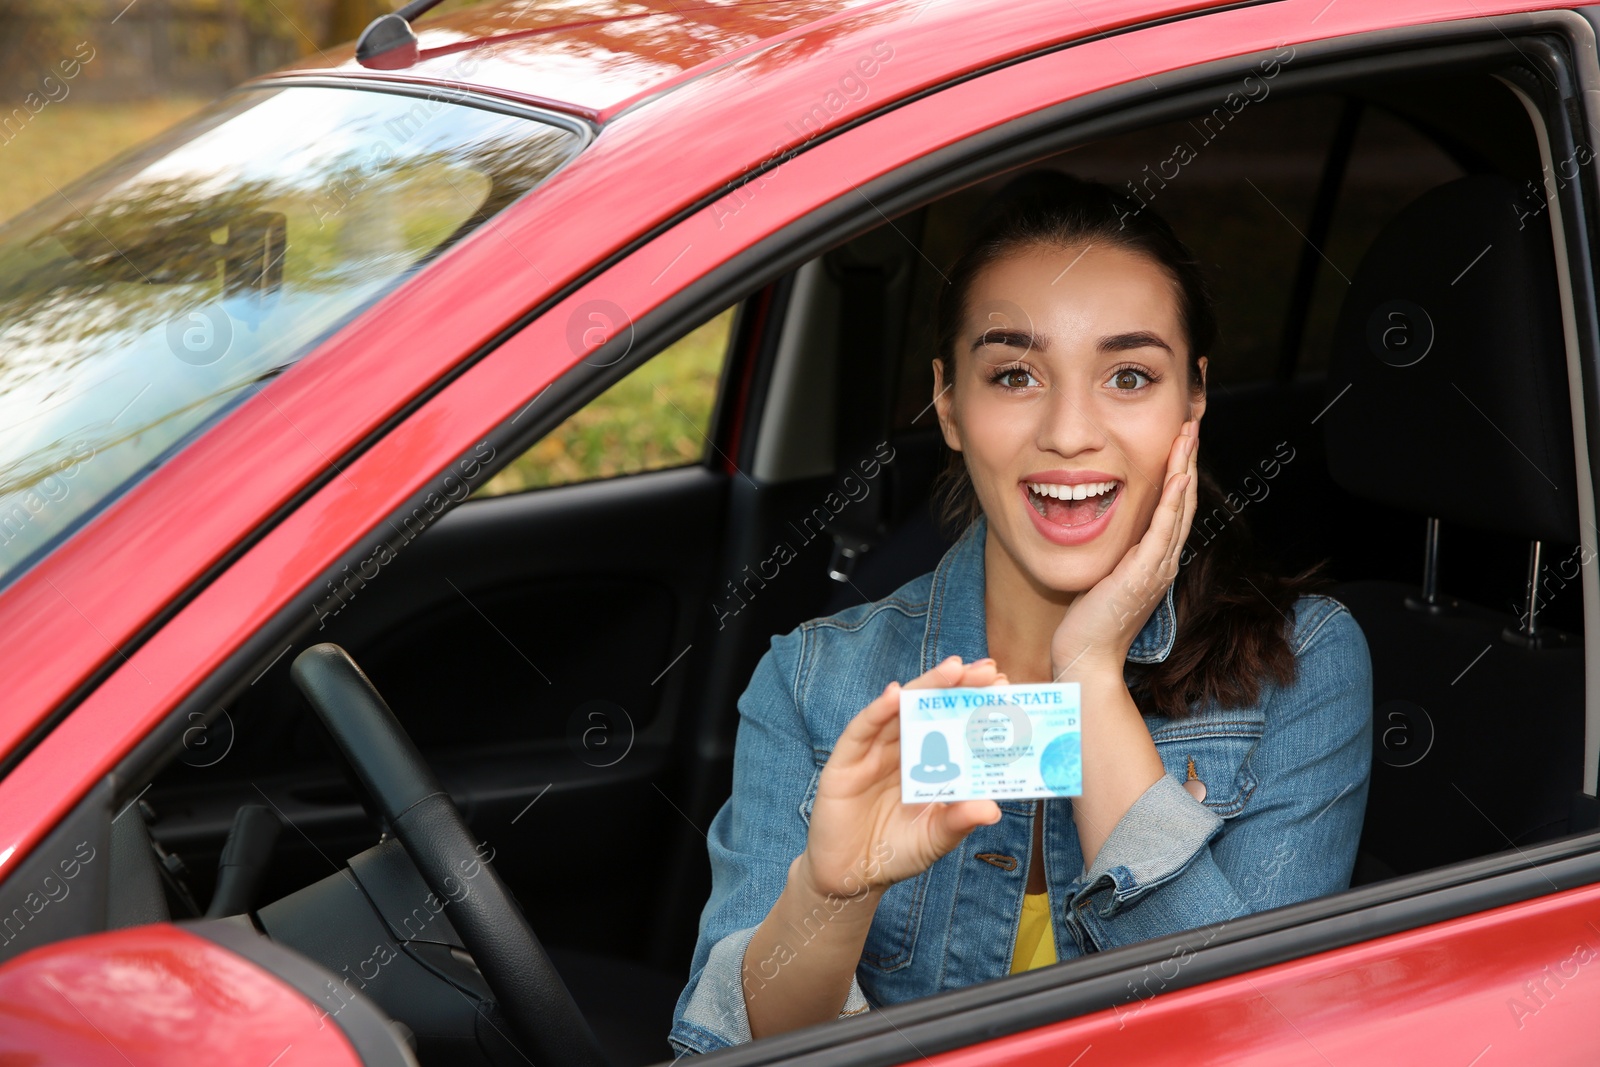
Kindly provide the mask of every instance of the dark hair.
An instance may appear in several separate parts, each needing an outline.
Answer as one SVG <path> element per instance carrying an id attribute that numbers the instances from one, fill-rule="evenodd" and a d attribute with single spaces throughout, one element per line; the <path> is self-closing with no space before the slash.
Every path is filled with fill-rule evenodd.
<path id="1" fill-rule="evenodd" d="M 1214 701 L 1223 708 L 1254 705 L 1265 682 L 1286 685 L 1295 678 L 1295 659 L 1286 624 L 1297 596 L 1314 585 L 1319 567 L 1290 578 L 1277 576 L 1258 564 L 1244 519 L 1228 507 L 1219 532 L 1210 537 L 1209 520 L 1223 507 L 1224 493 L 1205 468 L 1200 469 L 1197 509 L 1174 588 L 1178 632 L 1170 655 L 1160 664 L 1128 664 L 1131 693 L 1142 713 L 1181 719 L 1200 701 Z M 1143 204 L 1106 186 L 1052 171 L 1035 171 L 1011 182 L 977 223 L 975 236 L 947 274 L 949 282 L 940 293 L 936 321 L 937 354 L 947 383 L 953 381 L 956 346 L 972 285 L 984 269 L 1009 255 L 1040 244 L 1059 248 L 1102 243 L 1144 255 L 1163 269 L 1173 281 L 1189 351 L 1188 383 L 1195 397 L 1205 392 L 1197 361 L 1209 354 L 1218 334 L 1214 306 L 1199 263 L 1166 222 Z M 950 450 L 934 491 L 946 529 L 964 530 L 981 512 L 962 453 Z"/>

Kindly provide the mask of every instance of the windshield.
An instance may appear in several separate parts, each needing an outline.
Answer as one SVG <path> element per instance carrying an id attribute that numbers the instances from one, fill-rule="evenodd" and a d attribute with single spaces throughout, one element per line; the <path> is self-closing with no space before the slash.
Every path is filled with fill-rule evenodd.
<path id="1" fill-rule="evenodd" d="M 1 585 L 193 437 L 218 415 L 412 272 L 549 175 L 583 143 L 576 129 L 431 97 L 315 85 L 240 90 L 143 149 L 117 159 L 0 228 L 0 581 Z"/>

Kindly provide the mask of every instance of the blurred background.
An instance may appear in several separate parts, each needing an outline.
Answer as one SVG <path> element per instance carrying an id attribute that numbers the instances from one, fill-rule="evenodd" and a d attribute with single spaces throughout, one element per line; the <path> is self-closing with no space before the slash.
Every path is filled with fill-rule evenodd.
<path id="1" fill-rule="evenodd" d="M 0 0 L 0 225 L 67 186 L 69 182 L 193 114 L 238 83 L 355 39 L 372 18 L 398 8 L 404 0 Z M 694 463 L 703 455 L 718 377 L 727 350 L 733 315 L 732 308 L 701 326 L 586 407 L 480 489 L 482 496 Z M 430 20 L 479 1 L 447 0 L 427 15 Z"/>
<path id="2" fill-rule="evenodd" d="M 325 48 L 354 39 L 371 19 L 400 5 L 398 0 L 13 0 L 0 0 L 0 221 L 8 219 L 80 174 L 175 123 L 239 82 Z M 468 6 L 454 0 L 438 10 Z"/>

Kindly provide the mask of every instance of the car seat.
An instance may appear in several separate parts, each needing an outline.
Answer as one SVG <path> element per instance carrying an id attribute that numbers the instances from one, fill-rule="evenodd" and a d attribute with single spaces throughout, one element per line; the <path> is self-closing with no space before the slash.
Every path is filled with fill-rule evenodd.
<path id="1" fill-rule="evenodd" d="M 1565 833 L 1582 777 L 1584 683 L 1582 644 L 1540 624 L 1538 595 L 1580 539 L 1568 379 L 1553 246 L 1548 226 L 1521 224 L 1518 186 L 1508 177 L 1480 173 L 1431 189 L 1404 209 L 1380 232 L 1353 278 L 1336 323 L 1324 425 L 1328 472 L 1352 496 L 1416 516 L 1421 586 L 1388 581 L 1351 581 L 1332 590 L 1363 627 L 1373 662 L 1375 759 L 1356 877 L 1357 884 L 1504 850 Z M 1530 544 L 1528 590 L 1520 616 L 1449 598 L 1450 575 L 1439 572 L 1439 542 L 1461 527 L 1505 533 Z"/>

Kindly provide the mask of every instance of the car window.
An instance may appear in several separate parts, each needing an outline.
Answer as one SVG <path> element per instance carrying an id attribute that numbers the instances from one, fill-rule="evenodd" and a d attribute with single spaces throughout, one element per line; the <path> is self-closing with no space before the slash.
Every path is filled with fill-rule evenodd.
<path id="1" fill-rule="evenodd" d="M 0 228 L 0 528 L 0 579 L 36 557 L 169 456 L 216 417 L 407 275 L 548 176 L 582 143 L 575 129 L 438 99 L 310 85 L 238 91 L 152 144 L 103 167 Z"/>
<path id="2" fill-rule="evenodd" d="M 582 408 L 483 485 L 475 495 L 486 497 L 692 464 L 704 459 L 718 383 L 729 347 L 735 308 L 730 307 L 679 339 Z"/>

